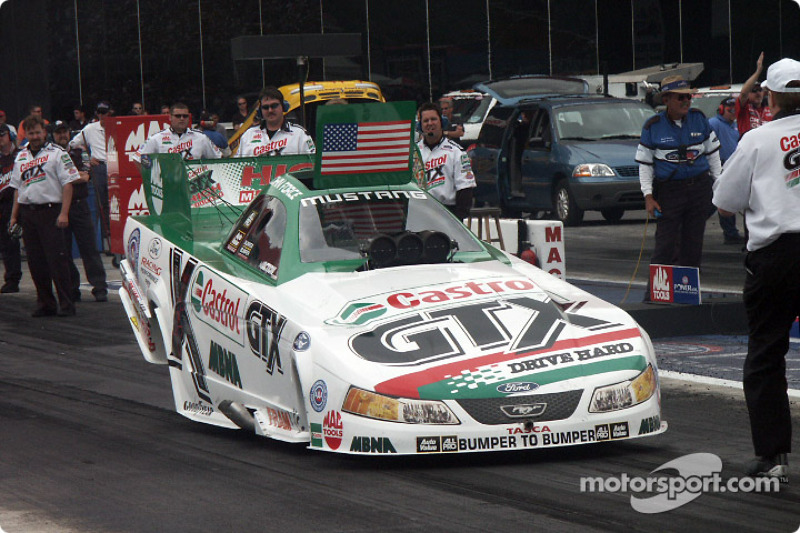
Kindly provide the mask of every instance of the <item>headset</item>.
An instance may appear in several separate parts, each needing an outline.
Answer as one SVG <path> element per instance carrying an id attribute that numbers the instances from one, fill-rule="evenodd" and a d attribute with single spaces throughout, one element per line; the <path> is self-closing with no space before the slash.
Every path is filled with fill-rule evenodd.
<path id="1" fill-rule="evenodd" d="M 727 98 L 725 98 L 720 104 L 718 108 L 718 113 L 719 115 L 723 115 L 724 113 L 725 107 L 730 107 L 725 105 L 725 103 L 731 98 L 729 97 Z"/>

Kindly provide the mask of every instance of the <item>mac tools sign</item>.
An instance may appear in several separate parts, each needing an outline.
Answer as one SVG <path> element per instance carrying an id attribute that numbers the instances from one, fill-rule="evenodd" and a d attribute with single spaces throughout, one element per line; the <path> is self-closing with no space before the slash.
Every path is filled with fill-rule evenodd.
<path id="1" fill-rule="evenodd" d="M 650 269 L 650 298 L 652 302 L 701 305 L 701 298 L 699 275 L 699 269 L 695 267 L 685 267 L 651 264 Z"/>

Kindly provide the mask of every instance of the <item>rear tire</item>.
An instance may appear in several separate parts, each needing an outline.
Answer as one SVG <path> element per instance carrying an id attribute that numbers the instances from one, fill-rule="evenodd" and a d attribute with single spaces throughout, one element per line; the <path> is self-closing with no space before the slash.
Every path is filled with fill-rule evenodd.
<path id="1" fill-rule="evenodd" d="M 576 226 L 581 224 L 584 215 L 584 211 L 578 207 L 571 192 L 567 179 L 562 179 L 556 186 L 553 197 L 554 211 L 556 218 L 562 222 L 566 226 Z"/>
<path id="2" fill-rule="evenodd" d="M 605 220 L 611 223 L 615 223 L 619 222 L 622 218 L 624 214 L 624 208 L 609 208 L 607 209 L 603 209 L 600 211 Z"/>

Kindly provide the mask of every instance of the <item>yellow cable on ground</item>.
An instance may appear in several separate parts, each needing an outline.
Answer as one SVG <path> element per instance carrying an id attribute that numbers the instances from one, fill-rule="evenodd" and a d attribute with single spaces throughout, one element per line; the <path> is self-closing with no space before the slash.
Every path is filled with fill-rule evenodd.
<path id="1" fill-rule="evenodd" d="M 646 239 L 646 235 L 647 229 L 649 223 L 650 217 L 649 213 L 648 213 L 644 229 L 640 250 L 635 269 L 631 278 L 628 284 L 626 292 L 623 298 L 619 304 L 624 304 L 627 298 L 633 282 L 637 274 L 640 265 L 644 247 Z"/>

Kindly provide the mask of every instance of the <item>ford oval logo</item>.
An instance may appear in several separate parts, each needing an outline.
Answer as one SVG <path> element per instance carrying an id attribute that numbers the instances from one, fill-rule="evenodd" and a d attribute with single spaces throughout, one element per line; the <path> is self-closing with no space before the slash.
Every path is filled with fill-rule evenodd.
<path id="1" fill-rule="evenodd" d="M 539 384 L 531 382 L 512 382 L 510 383 L 505 383 L 497 386 L 497 391 L 504 394 L 508 394 L 530 392 L 534 391 L 539 388 Z"/>

